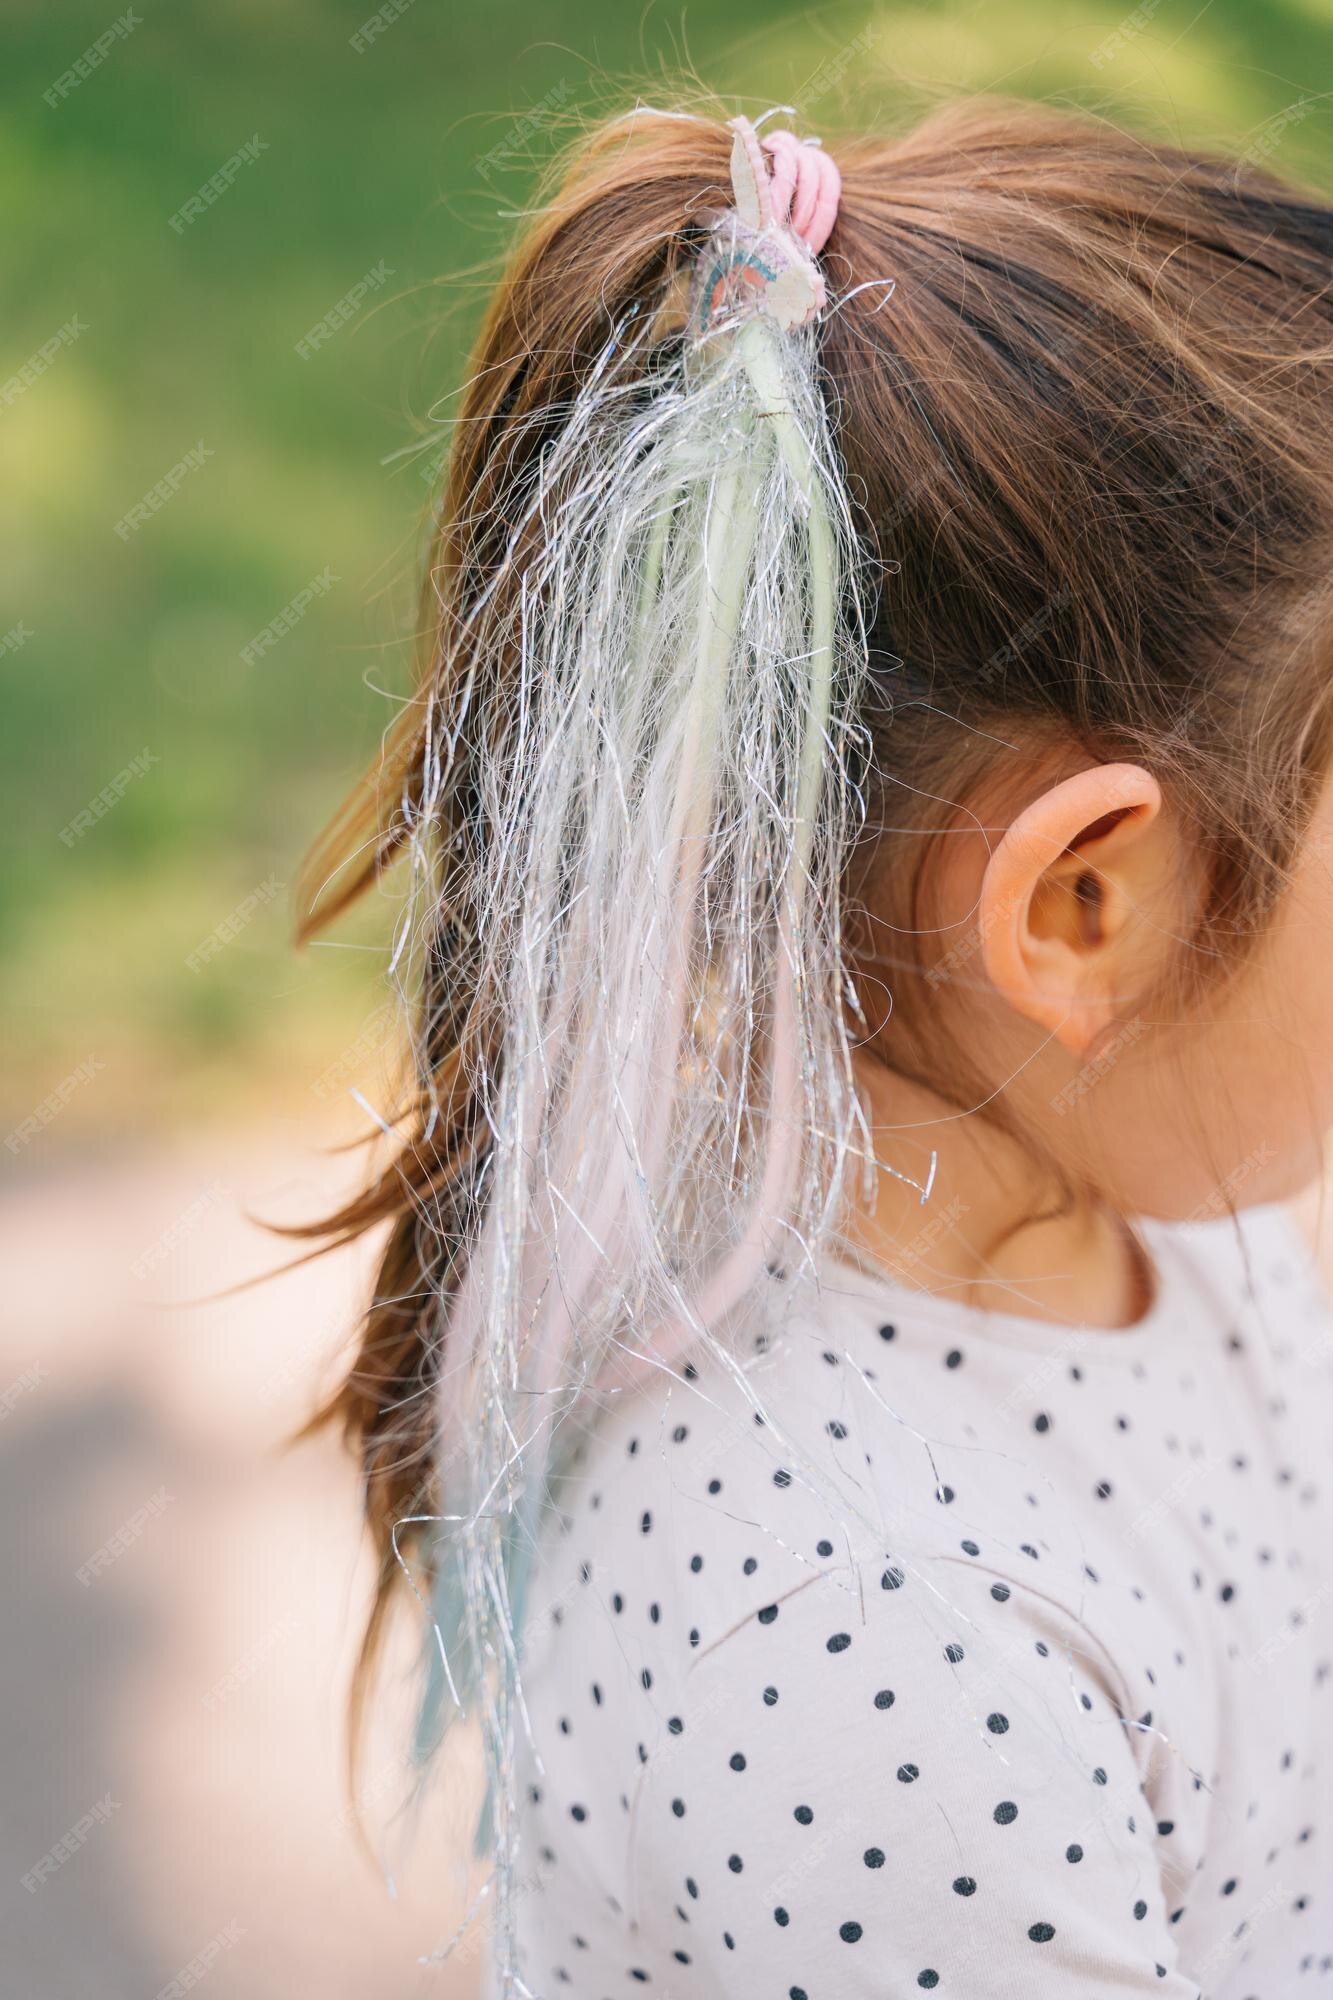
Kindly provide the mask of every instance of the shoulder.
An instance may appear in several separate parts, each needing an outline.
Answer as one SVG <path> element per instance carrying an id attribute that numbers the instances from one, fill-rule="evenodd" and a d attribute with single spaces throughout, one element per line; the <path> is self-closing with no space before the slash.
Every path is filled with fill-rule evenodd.
<path id="1" fill-rule="evenodd" d="M 546 1626 L 610 1620 L 625 1639 L 646 1619 L 658 1654 L 669 1631 L 676 1634 L 688 1667 L 752 1620 L 759 1631 L 776 1624 L 788 1600 L 819 1585 L 802 1611 L 816 1617 L 871 1592 L 887 1598 L 928 1565 L 938 1581 L 915 1595 L 932 1633 L 945 1625 L 929 1609 L 953 1601 L 955 1571 L 974 1571 L 992 1612 L 1016 1587 L 1069 1597 L 1086 1553 L 1076 1520 L 1052 1500 L 1049 1470 L 1033 1461 L 1050 1443 L 1037 1429 L 1051 1374 L 1069 1369 L 1058 1338 L 1043 1328 L 1034 1347 L 990 1346 L 950 1318 L 843 1272 L 782 1315 L 755 1321 L 727 1355 L 700 1357 L 687 1373 L 623 1395 L 605 1409 L 574 1454 L 562 1488 L 533 1606 L 529 1662 L 541 1660 Z"/>

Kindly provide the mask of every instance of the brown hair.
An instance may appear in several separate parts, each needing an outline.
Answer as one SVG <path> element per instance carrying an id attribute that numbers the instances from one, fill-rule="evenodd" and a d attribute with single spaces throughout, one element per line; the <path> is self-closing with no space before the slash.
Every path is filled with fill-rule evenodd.
<path id="1" fill-rule="evenodd" d="M 850 905 L 891 924 L 902 953 L 888 1062 L 962 1101 L 968 1087 L 962 1051 L 941 1052 L 912 984 L 937 947 L 912 933 L 929 834 L 996 758 L 985 731 L 1140 761 L 1161 778 L 1196 831 L 1207 882 L 1194 967 L 1234 965 L 1279 889 L 1324 759 L 1328 678 L 1320 610 L 1333 527 L 1329 389 L 1333 339 L 1333 208 L 1253 165 L 1149 143 L 1091 115 L 983 98 L 939 107 L 906 136 L 837 142 L 844 198 L 823 262 L 837 306 L 821 328 L 823 377 L 869 568 L 882 579 L 871 615 L 866 833 L 846 862 Z M 472 357 L 425 587 L 423 684 L 447 711 L 458 670 L 453 634 L 498 562 L 509 527 L 497 502 L 535 473 L 544 443 L 613 325 L 633 304 L 659 308 L 693 252 L 698 212 L 726 198 L 729 137 L 721 122 L 646 114 L 592 131 L 563 164 L 497 288 Z M 469 1079 L 489 1031 L 476 1002 L 469 907 L 448 891 L 452 843 L 477 839 L 464 747 L 437 829 L 446 889 L 421 996 L 426 1068 L 406 1109 L 404 1143 L 381 1175 L 318 1232 L 331 1246 L 387 1223 L 390 1237 L 354 1364 L 319 1421 L 338 1421 L 359 1456 L 382 1572 L 356 1690 L 361 1694 L 390 1598 L 393 1523 L 431 1509 L 439 1296 L 452 1292 L 468 1247 L 465 1216 L 487 1141 Z M 310 859 L 309 884 L 336 883 L 302 933 L 319 932 L 388 869 L 404 844 L 421 786 L 425 704 L 409 707 L 381 762 Z M 483 733 L 511 663 L 499 658 L 470 703 L 468 730 Z"/>

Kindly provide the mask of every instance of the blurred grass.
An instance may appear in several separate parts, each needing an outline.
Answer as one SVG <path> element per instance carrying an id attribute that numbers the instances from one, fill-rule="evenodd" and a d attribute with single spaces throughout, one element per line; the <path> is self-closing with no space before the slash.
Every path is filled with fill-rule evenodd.
<path id="1" fill-rule="evenodd" d="M 416 0 L 360 54 L 352 45 L 371 0 L 228 0 L 155 6 L 55 108 L 42 95 L 117 17 L 119 0 L 6 10 L 6 118 L 0 134 L 0 251 L 5 273 L 0 384 L 75 314 L 88 329 L 0 413 L 0 632 L 32 633 L 0 657 L 0 778 L 11 825 L 0 897 L 6 1130 L 89 1055 L 100 1067 L 29 1150 L 54 1148 L 87 1129 L 137 1132 L 279 1100 L 296 1105 L 348 1047 L 378 999 L 383 908 L 343 935 L 344 948 L 291 957 L 287 898 L 271 898 L 222 950 L 192 969 L 189 955 L 262 884 L 290 883 L 303 846 L 373 751 L 406 682 L 421 515 L 484 286 L 475 271 L 501 249 L 539 163 L 579 109 L 654 97 L 683 65 L 748 109 L 792 102 L 811 126 L 902 121 L 922 97 L 964 88 L 1072 96 L 1170 136 L 1267 147 L 1267 121 L 1302 107 L 1274 136 L 1273 163 L 1327 183 L 1331 128 L 1312 92 L 1326 73 L 1333 0 L 1146 0 L 1135 12 L 1076 0 L 786 8 L 771 0 L 724 0 L 703 10 L 627 9 L 616 0 L 502 0 L 471 7 Z M 254 134 L 267 148 L 197 221 L 176 234 L 167 218 Z M 294 345 L 365 273 L 386 264 L 388 282 L 307 361 Z M 209 454 L 161 510 L 122 540 L 114 524 L 199 443 Z M 269 651 L 247 666 L 240 651 L 313 577 L 338 579 Z M 60 830 L 146 748 L 155 760 L 93 828 L 69 845 Z M 1137 20 L 1124 45 L 1106 55 L 1105 37 Z"/>

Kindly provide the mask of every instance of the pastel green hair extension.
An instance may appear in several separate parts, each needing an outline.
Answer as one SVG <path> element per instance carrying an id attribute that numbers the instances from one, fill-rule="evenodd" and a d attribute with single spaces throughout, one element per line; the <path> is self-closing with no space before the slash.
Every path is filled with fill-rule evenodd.
<path id="1" fill-rule="evenodd" d="M 512 1790 L 515 1732 L 523 1728 L 521 1638 L 528 1581 L 573 1448 L 605 1403 L 706 1348 L 746 1384 L 728 1336 L 735 1316 L 780 1264 L 795 1291 L 832 1224 L 861 1118 L 852 1086 L 840 944 L 839 867 L 857 816 L 855 707 L 864 663 L 852 524 L 817 375 L 818 328 L 767 309 L 762 287 L 699 293 L 688 326 L 666 334 L 642 310 L 615 327 L 543 451 L 538 479 L 506 508 L 522 611 L 514 688 L 479 761 L 479 841 L 469 891 L 480 913 L 484 991 L 501 1026 L 499 1066 L 475 1079 L 490 1131 L 466 1271 L 441 1310 L 439 1514 L 434 1537 L 431 1670 L 418 1733 L 423 1758 L 454 1720 L 475 1715 L 486 1747 L 490 1794 L 478 1841 L 493 1852 L 493 1936 L 502 1993 L 526 1994 L 513 1943 L 519 1821 Z M 738 244 L 751 274 L 769 236 L 732 215 L 718 219 L 705 251 L 711 283 Z M 488 644 L 484 609 L 472 646 Z"/>

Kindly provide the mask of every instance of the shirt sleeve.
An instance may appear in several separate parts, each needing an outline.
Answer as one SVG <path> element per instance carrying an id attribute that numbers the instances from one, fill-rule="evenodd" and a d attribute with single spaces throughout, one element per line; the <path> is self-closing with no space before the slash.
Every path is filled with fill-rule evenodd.
<path id="1" fill-rule="evenodd" d="M 631 1820 L 631 1883 L 645 1932 L 674 1908 L 676 1947 L 658 1974 L 670 1992 L 749 1993 L 791 2000 L 867 2000 L 934 1990 L 942 2000 L 1053 2000 L 1146 1994 L 1196 2000 L 1200 1987 L 1177 1966 L 1171 1913 L 1183 1898 L 1163 1861 L 1142 1780 L 1156 1753 L 1150 1718 L 1126 1718 L 1117 1702 L 1115 1670 L 1077 1621 L 1040 1593 L 979 1566 L 943 1558 L 914 1568 L 889 1562 L 824 1572 L 743 1622 L 693 1665 L 666 1740 L 646 1758 Z"/>

